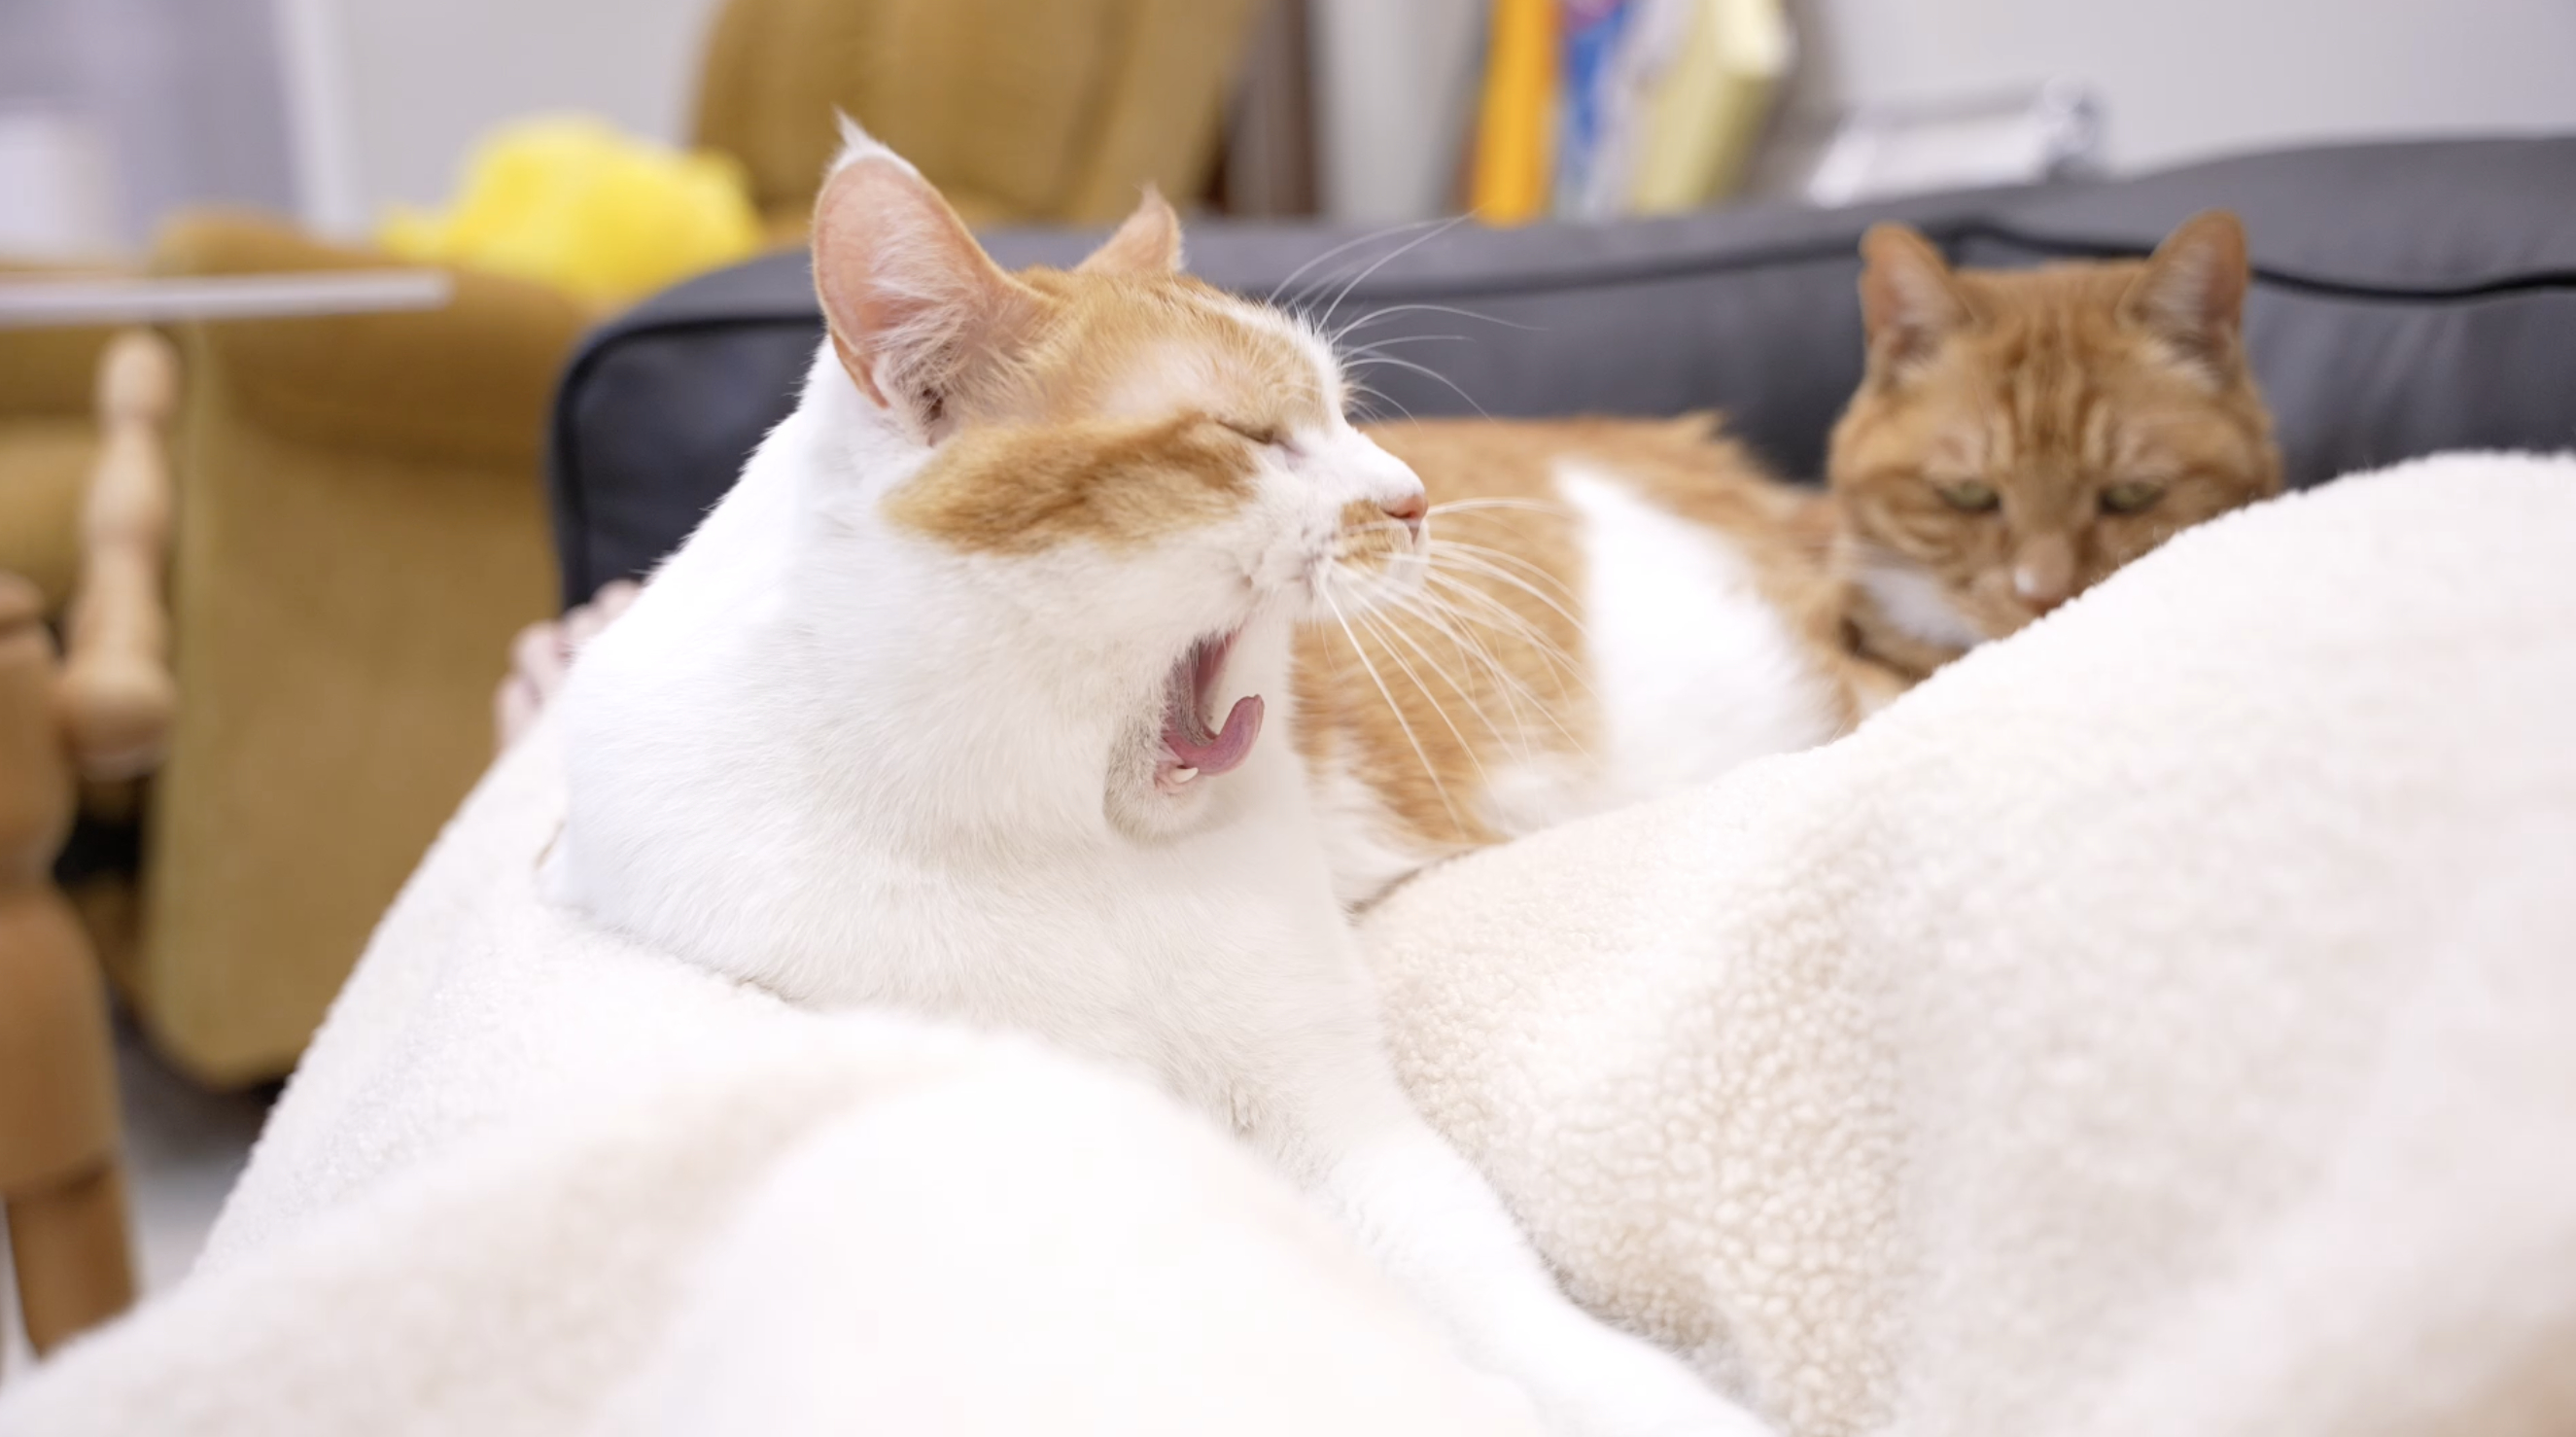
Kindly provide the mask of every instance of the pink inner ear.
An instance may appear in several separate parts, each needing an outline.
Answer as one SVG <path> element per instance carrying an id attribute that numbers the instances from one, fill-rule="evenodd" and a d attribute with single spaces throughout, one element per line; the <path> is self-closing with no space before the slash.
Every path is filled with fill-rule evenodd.
<path id="1" fill-rule="evenodd" d="M 855 383 L 882 406 L 907 410 L 926 430 L 934 425 L 945 393 L 1008 345 L 1034 311 L 1036 297 L 992 262 L 934 188 L 902 162 L 884 154 L 853 159 L 831 175 L 818 202 L 813 249 L 815 281 L 837 353 Z"/>

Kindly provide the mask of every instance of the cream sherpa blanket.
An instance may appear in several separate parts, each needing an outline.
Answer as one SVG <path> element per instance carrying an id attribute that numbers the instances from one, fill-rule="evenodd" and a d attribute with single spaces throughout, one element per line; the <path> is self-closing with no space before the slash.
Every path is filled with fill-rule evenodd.
<path id="1" fill-rule="evenodd" d="M 1687 1350 L 1798 1434 L 2549 1434 L 2576 1428 L 2576 462 L 2471 456 L 2424 462 L 2234 516 L 2183 537 L 2030 632 L 1957 664 L 1842 743 L 1428 874 L 1369 918 L 1400 1063 L 1426 1111 L 1489 1172 L 1587 1303 Z M 0 1395 L 0 1432 L 301 1431 L 1505 1432 L 1516 1420 L 1300 1205 L 1214 1135 L 1146 1093 L 1019 1047 L 882 1019 L 804 1014 L 582 931 L 534 902 L 529 874 L 559 802 L 544 733 L 487 779 L 396 908 L 281 1106 L 197 1277 Z"/>

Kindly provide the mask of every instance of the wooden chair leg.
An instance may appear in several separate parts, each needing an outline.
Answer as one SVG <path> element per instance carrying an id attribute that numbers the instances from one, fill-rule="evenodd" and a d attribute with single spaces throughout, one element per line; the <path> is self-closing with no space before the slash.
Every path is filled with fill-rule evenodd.
<path id="1" fill-rule="evenodd" d="M 38 1350 L 130 1303 L 133 1291 L 122 1181 L 114 1170 L 119 1135 L 112 1038 L 104 981 L 76 917 L 52 881 L 51 864 L 70 823 L 75 780 L 57 712 L 53 647 L 37 616 L 41 601 L 23 579 L 0 572 L 0 1185 L 28 1330 Z"/>
<path id="2" fill-rule="evenodd" d="M 59 670 L 36 590 L 19 576 L 0 572 L 0 1188 L 26 1328 L 38 1353 L 130 1306 L 135 1294 L 108 1011 L 102 974 L 72 910 L 52 880 L 52 865 L 72 822 L 75 770 L 94 781 L 124 781 L 151 771 L 165 746 L 174 702 L 159 581 L 171 519 L 165 436 L 175 390 L 175 358 L 160 336 L 140 331 L 119 336 L 103 359 L 98 391 L 104 445 L 83 518 L 83 575 L 69 612 L 70 654 Z"/>
<path id="3" fill-rule="evenodd" d="M 5 1204 L 22 1317 L 33 1349 L 40 1357 L 74 1335 L 123 1312 L 135 1300 L 136 1284 L 129 1242 L 128 1202 L 121 1163 L 113 1159 L 44 1190 L 12 1195 Z"/>

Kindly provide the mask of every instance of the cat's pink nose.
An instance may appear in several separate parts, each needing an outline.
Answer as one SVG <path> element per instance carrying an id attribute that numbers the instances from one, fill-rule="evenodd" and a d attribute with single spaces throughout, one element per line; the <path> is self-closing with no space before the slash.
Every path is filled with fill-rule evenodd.
<path id="1" fill-rule="evenodd" d="M 1381 501 L 1380 507 L 1387 516 L 1405 525 L 1410 535 L 1418 539 L 1427 510 L 1427 496 L 1419 489 L 1398 498 Z"/>
<path id="2" fill-rule="evenodd" d="M 2017 557 L 2011 579 L 2015 595 L 2034 615 L 2047 613 L 2067 601 L 2077 589 L 2074 547 L 2061 535 L 2045 535 L 2026 541 Z"/>
<path id="3" fill-rule="evenodd" d="M 2060 606 L 2073 596 L 2071 585 L 2062 583 L 2030 582 L 2018 576 L 2014 591 L 2022 603 L 2035 616 L 2045 614 Z"/>

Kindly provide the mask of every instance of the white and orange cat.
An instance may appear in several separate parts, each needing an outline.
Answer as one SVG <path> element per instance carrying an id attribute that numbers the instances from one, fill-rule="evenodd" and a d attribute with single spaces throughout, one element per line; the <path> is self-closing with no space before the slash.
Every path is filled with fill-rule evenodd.
<path id="1" fill-rule="evenodd" d="M 560 899 L 662 950 L 810 1005 L 880 1005 L 1034 1034 L 1140 1072 L 1227 1125 L 1313 1194 L 1449 1331 L 1466 1359 L 1517 1383 L 1552 1429 L 1569 1434 L 1754 1434 L 1763 1428 L 1661 1351 L 1590 1319 L 1568 1302 L 1487 1185 L 1412 1109 L 1383 1052 L 1374 992 L 1335 894 L 1299 753 L 1289 663 L 1298 624 L 1399 598 L 1424 574 L 1423 488 L 1411 470 L 1345 421 L 1345 378 L 1328 347 L 1299 322 L 1181 276 L 1176 219 L 1153 199 L 1074 272 L 999 270 L 910 165 L 854 131 L 817 204 L 813 268 L 829 328 L 794 413 L 761 444 L 737 486 L 574 666 L 560 698 L 569 813 L 548 874 Z"/>
<path id="2" fill-rule="evenodd" d="M 1828 495 L 1775 482 L 1705 416 L 1678 421 L 1440 422 L 1381 425 L 1371 435 L 1422 475 L 1434 500 L 1425 590 L 1391 609 L 1342 616 L 1308 632 L 1299 650 L 1300 729 L 1343 900 L 1359 905 L 1437 859 L 1714 778 L 1747 760 L 1821 744 L 1970 646 L 2010 634 L 2191 524 L 2279 491 L 2280 469 L 2266 411 L 2238 341 L 2248 267 L 2242 228 L 2216 211 L 2185 222 L 2148 261 L 2067 264 L 2020 272 L 1957 272 L 1915 231 L 1881 225 L 1864 240 L 1865 380 L 1832 435 Z"/>

